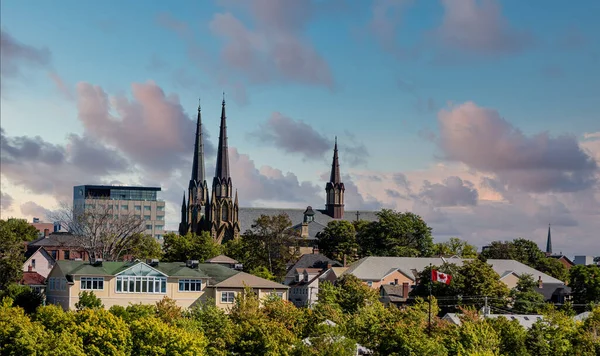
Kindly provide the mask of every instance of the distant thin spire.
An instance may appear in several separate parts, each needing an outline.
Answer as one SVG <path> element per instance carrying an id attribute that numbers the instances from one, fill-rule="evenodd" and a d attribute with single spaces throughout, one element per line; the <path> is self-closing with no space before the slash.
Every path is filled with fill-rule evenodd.
<path id="1" fill-rule="evenodd" d="M 197 122 L 193 162 L 192 173 L 191 180 L 200 184 L 206 179 L 205 176 L 204 151 L 203 142 L 202 121 L 201 118 L 201 112 L 200 97 L 197 112 Z"/>
<path id="2" fill-rule="evenodd" d="M 552 249 L 551 232 L 551 225 L 550 223 L 548 229 L 547 242 L 546 249 L 546 253 L 550 255 L 552 254 Z"/>
<path id="3" fill-rule="evenodd" d="M 221 118 L 217 157 L 215 176 L 217 178 L 230 178 L 229 168 L 228 151 L 227 135 L 226 114 L 224 92 L 223 94 L 222 109 Z"/>
<path id="4" fill-rule="evenodd" d="M 335 137 L 334 152 L 331 173 L 330 178 L 330 182 L 331 182 L 335 184 L 337 183 L 341 183 L 341 177 L 339 163 L 338 155 L 337 136 Z"/>

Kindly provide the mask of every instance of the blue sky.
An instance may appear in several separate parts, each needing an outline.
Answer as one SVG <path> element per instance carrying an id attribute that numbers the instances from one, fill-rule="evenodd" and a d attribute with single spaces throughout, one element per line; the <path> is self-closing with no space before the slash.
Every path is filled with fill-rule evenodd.
<path id="1" fill-rule="evenodd" d="M 78 82 L 100 87 L 109 96 L 123 95 L 134 103 L 131 84 L 152 81 L 167 95 L 176 94 L 185 113 L 192 121 L 199 96 L 202 100 L 204 124 L 215 143 L 222 91 L 227 95 L 230 145 L 253 161 L 257 170 L 264 165 L 294 175 L 298 181 L 323 186 L 320 175 L 328 169 L 331 152 L 314 148 L 339 136 L 344 170 L 358 189 L 354 208 L 375 206 L 411 210 L 427 205 L 424 211 L 441 213 L 449 219 L 436 227 L 479 243 L 492 237 L 509 238 L 506 234 L 537 235 L 545 225 L 534 218 L 557 200 L 568 210 L 576 223 L 565 224 L 563 232 L 587 238 L 590 217 L 577 217 L 572 195 L 590 191 L 593 198 L 598 193 L 597 168 L 581 187 L 567 189 L 562 185 L 531 189 L 500 172 L 507 164 L 477 165 L 478 159 L 458 154 L 455 146 L 443 144 L 450 133 L 441 131 L 440 111 L 469 115 L 481 111 L 457 110 L 467 102 L 498 112 L 497 124 L 504 118 L 520 135 L 521 149 L 554 156 L 568 162 L 570 152 L 559 138 L 564 135 L 593 161 L 598 153 L 594 133 L 600 132 L 598 101 L 600 94 L 600 22 L 600 2 L 579 0 L 576 6 L 555 0 L 539 3 L 519 1 L 427 0 L 324 1 L 288 3 L 273 0 L 242 2 L 224 0 L 161 2 L 2 1 L 0 10 L 3 36 L 8 35 L 20 46 L 50 53 L 41 65 L 16 54 L 9 62 L 18 68 L 18 75 L 3 67 L 1 111 L 3 138 L 40 136 L 45 142 L 67 148 L 70 133 L 95 139 L 99 144 L 115 150 L 136 169 L 89 177 L 99 181 L 156 182 L 162 185 L 168 201 L 187 182 L 189 157 L 179 150 L 172 154 L 181 156 L 182 164 L 153 168 L 144 167 L 117 141 L 83 124 L 80 113 L 81 94 Z M 47 209 L 65 196 L 55 184 L 47 194 L 3 168 L 2 188 L 13 200 L 4 214 L 28 216 L 20 206 L 30 200 Z M 466 217 L 476 218 L 484 205 L 502 203 L 532 218 L 509 232 L 477 227 L 445 229 Z M 479 198 L 472 205 L 424 202 L 429 186 L 423 183 L 442 184 L 448 176 L 459 176 L 473 184 Z M 405 174 L 411 183 L 410 199 L 398 202 L 361 179 L 377 174 L 384 181 L 396 173 Z M 279 130 L 297 129 L 300 121 L 312 128 L 303 144 L 290 145 Z M 480 182 L 484 176 L 503 182 L 506 191 L 487 192 Z M 246 205 L 281 203 L 271 196 L 247 195 Z M 511 189 L 531 197 L 538 207 L 507 197 Z M 303 192 L 284 201 L 301 205 L 312 197 Z M 546 220 L 562 220 L 556 207 Z M 293 62 L 292 67 L 276 68 L 285 59 Z M 528 169 L 538 172 L 550 166 L 535 167 L 535 160 Z M 277 112 L 286 120 L 267 121 Z M 243 53 L 256 55 L 256 63 L 244 57 Z M 545 144 L 539 143 L 544 132 L 550 133 Z M 264 181 L 265 172 L 257 172 L 257 182 Z M 241 52 L 242 44 L 248 44 L 250 52 Z M 279 45 L 289 47 L 281 53 L 276 52 Z M 120 117 L 114 106 L 111 113 Z"/>

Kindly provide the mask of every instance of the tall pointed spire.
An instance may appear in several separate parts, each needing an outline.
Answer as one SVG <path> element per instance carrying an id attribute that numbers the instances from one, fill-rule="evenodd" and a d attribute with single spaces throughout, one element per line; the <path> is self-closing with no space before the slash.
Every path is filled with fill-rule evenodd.
<path id="1" fill-rule="evenodd" d="M 338 157 L 337 136 L 335 138 L 334 153 L 330 178 L 330 182 L 336 184 L 337 184 L 341 183 L 341 179 L 339 163 Z"/>
<path id="2" fill-rule="evenodd" d="M 203 143 L 203 137 L 202 126 L 201 113 L 200 98 L 199 101 L 197 119 L 196 135 L 195 139 L 194 152 L 191 180 L 195 182 L 199 185 L 205 180 L 204 150 Z"/>
<path id="3" fill-rule="evenodd" d="M 551 226 L 549 223 L 547 239 L 546 252 L 547 255 L 552 255 L 552 249 L 551 232 Z"/>
<path id="4" fill-rule="evenodd" d="M 221 179 L 230 177 L 229 168 L 228 152 L 227 135 L 226 116 L 225 109 L 225 105 L 224 92 L 223 94 L 222 109 L 218 147 L 215 177 Z"/>

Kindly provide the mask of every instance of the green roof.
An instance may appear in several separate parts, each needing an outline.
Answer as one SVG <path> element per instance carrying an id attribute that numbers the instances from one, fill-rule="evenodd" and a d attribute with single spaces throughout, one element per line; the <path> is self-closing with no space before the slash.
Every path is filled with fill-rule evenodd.
<path id="1" fill-rule="evenodd" d="M 193 268 L 187 267 L 185 262 L 159 262 L 157 266 L 148 266 L 170 277 L 185 277 L 208 278 L 214 281 L 214 283 L 218 283 L 240 272 L 217 264 L 204 263 L 199 264 L 197 268 Z M 113 276 L 141 263 L 146 265 L 143 261 L 112 262 L 103 262 L 101 266 L 93 266 L 87 261 L 68 261 L 62 260 L 57 262 L 57 265 L 65 275 L 70 275 L 74 276 L 79 275 Z"/>

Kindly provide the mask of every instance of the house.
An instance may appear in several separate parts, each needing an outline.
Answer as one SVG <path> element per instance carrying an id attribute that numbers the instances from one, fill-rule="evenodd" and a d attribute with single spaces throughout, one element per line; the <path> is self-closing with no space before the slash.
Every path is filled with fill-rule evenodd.
<path id="1" fill-rule="evenodd" d="M 55 261 L 62 260 L 73 260 L 80 259 L 86 261 L 88 257 L 84 250 L 72 234 L 64 232 L 57 232 L 45 235 L 33 241 L 28 243 L 28 248 L 43 247 L 52 257 Z"/>
<path id="2" fill-rule="evenodd" d="M 218 255 L 218 256 L 205 260 L 205 264 L 206 263 L 218 264 L 229 268 L 241 269 L 242 265 L 236 260 L 227 256 L 223 255 Z"/>
<path id="3" fill-rule="evenodd" d="M 327 281 L 333 284 L 337 281 L 348 268 L 349 267 L 332 267 L 322 273 L 324 274 L 320 277 L 321 282 L 322 281 Z"/>
<path id="4" fill-rule="evenodd" d="M 46 278 L 49 274 L 53 267 L 56 261 L 43 247 L 37 247 L 31 246 L 26 249 L 25 256 L 26 260 L 24 263 L 22 268 L 23 272 L 35 272 Z"/>
<path id="5" fill-rule="evenodd" d="M 380 285 L 380 300 L 383 304 L 387 306 L 392 305 L 400 305 L 405 303 L 408 299 L 411 288 L 409 283 L 406 282 L 401 285 Z"/>
<path id="6" fill-rule="evenodd" d="M 484 313 L 480 315 L 480 318 L 494 318 L 503 317 L 510 321 L 513 320 L 517 320 L 522 327 L 526 329 L 530 329 L 536 322 L 544 319 L 544 315 L 529 315 L 507 314 L 488 314 Z M 462 323 L 460 316 L 462 314 L 452 313 L 448 313 L 441 318 L 458 326 L 460 326 Z"/>
<path id="7" fill-rule="evenodd" d="M 558 255 L 551 255 L 547 257 L 555 259 L 557 260 L 565 266 L 565 268 L 569 269 L 576 264 L 572 261 L 566 256 L 561 254 L 556 254 Z"/>
<path id="8" fill-rule="evenodd" d="M 79 299 L 79 293 L 83 291 L 91 291 L 101 299 L 106 308 L 116 305 L 126 306 L 132 303 L 153 304 L 165 297 L 173 298 L 180 307 L 189 307 L 196 303 L 213 298 L 218 306 L 225 309 L 232 305 L 236 295 L 248 287 L 252 288 L 261 298 L 271 292 L 281 293 L 281 297 L 287 299 L 288 287 L 216 264 L 206 263 L 201 264 L 197 261 L 179 262 L 160 262 L 156 260 L 148 261 L 105 262 L 98 260 L 94 262 L 59 260 L 55 265 L 48 277 L 46 294 L 48 303 L 61 305 L 65 310 L 74 309 Z"/>
<path id="9" fill-rule="evenodd" d="M 430 258 L 408 257 L 374 257 L 373 256 L 363 258 L 351 265 L 343 274 L 352 274 L 374 289 L 379 289 L 383 285 L 402 285 L 407 282 L 411 287 L 417 283 L 419 272 L 431 265 L 436 266 L 440 266 L 449 263 L 460 266 L 469 259 L 453 258 Z M 551 289 L 553 293 L 558 287 L 566 287 L 563 282 L 546 274 L 514 260 L 488 259 L 487 263 L 491 265 L 493 270 L 500 276 L 500 280 L 504 283 L 511 289 L 516 287 L 520 275 L 529 274 L 538 280 L 538 288 L 541 290 Z"/>
<path id="10" fill-rule="evenodd" d="M 18 284 L 24 285 L 28 286 L 36 292 L 44 294 L 46 285 L 46 278 L 35 271 L 30 270 L 23 272 L 23 276 Z"/>
<path id="11" fill-rule="evenodd" d="M 284 284 L 290 287 L 289 294 L 289 300 L 299 307 L 308 306 L 312 306 L 317 300 L 319 288 L 319 282 L 329 275 L 328 271 L 334 266 L 341 266 L 340 263 L 325 256 L 319 253 L 317 249 L 313 249 L 313 253 L 306 254 L 302 255 L 298 261 L 293 265 L 287 273 L 284 280 Z"/>

